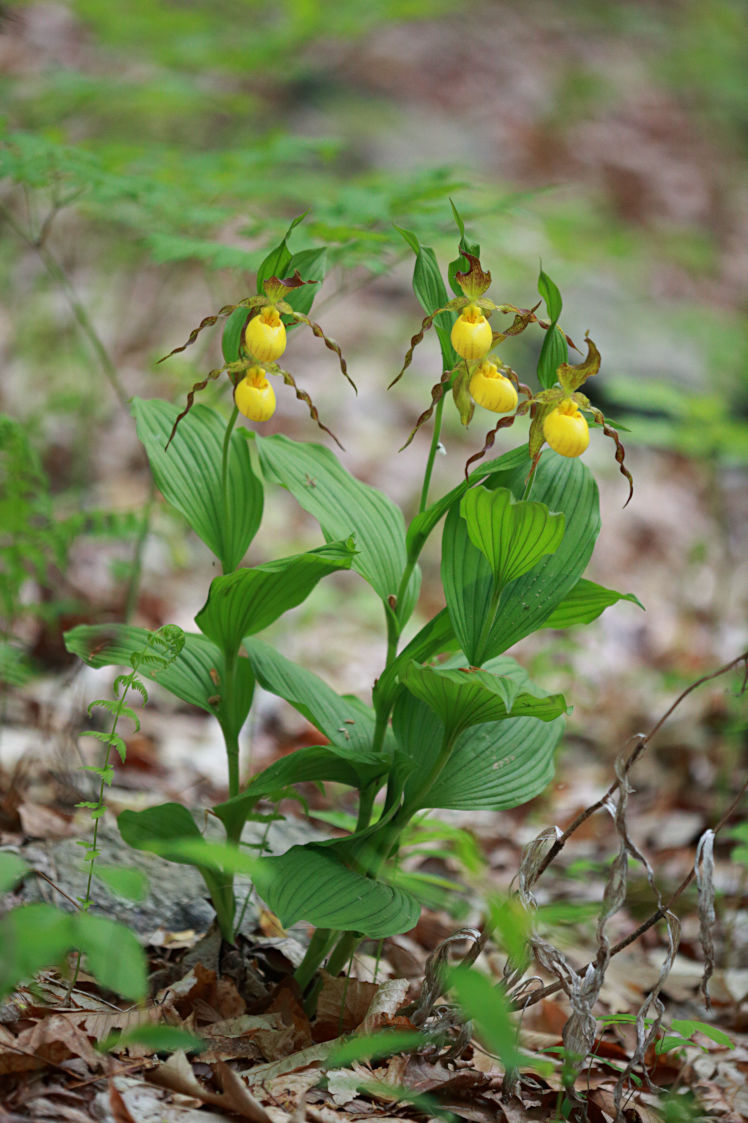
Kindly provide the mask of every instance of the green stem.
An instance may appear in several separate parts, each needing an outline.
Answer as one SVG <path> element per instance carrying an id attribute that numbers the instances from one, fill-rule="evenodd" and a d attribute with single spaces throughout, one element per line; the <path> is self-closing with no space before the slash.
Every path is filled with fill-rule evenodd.
<path id="1" fill-rule="evenodd" d="M 439 446 L 444 400 L 444 395 L 439 400 L 435 408 L 433 433 L 425 470 L 418 511 L 419 515 L 426 509 L 428 502 L 428 495 L 435 458 Z"/>
<path id="2" fill-rule="evenodd" d="M 495 622 L 501 596 L 504 586 L 496 579 L 489 606 L 483 621 L 476 649 L 479 665 L 482 664 L 484 657 L 484 650 Z"/>
<path id="3" fill-rule="evenodd" d="M 359 832 L 365 830 L 369 825 L 375 796 L 379 788 L 379 782 L 375 781 L 361 789 L 359 797 L 359 806 L 355 832 Z"/>
<path id="4" fill-rule="evenodd" d="M 346 932 L 341 934 L 329 958 L 326 969 L 334 978 L 343 969 L 355 952 L 362 939 L 360 934 L 352 932 Z"/>
<path id="5" fill-rule="evenodd" d="M 84 899 L 81 906 L 82 911 L 87 911 L 91 904 L 91 893 L 97 849 L 98 832 L 101 816 L 97 815 L 94 821 L 92 840 L 88 859 L 89 868 Z M 117 703 L 107 745 L 103 767 L 105 771 L 109 766 L 113 742 L 126 697 L 135 674 L 134 669 L 127 683 L 123 688 Z M 76 952 L 75 966 L 67 991 L 68 999 L 76 985 L 81 965 L 82 954 L 79 948 Z M 97 804 L 102 808 L 106 780 L 101 776 Z"/>
<path id="6" fill-rule="evenodd" d="M 338 933 L 333 930 L 320 928 L 315 931 L 311 939 L 303 960 L 295 972 L 294 977 L 303 993 L 308 987 L 332 945 L 338 937 Z"/>
<path id="7" fill-rule="evenodd" d="M 522 497 L 522 502 L 528 499 L 530 495 L 534 481 L 535 477 L 535 470 L 529 475 L 526 482 Z"/>

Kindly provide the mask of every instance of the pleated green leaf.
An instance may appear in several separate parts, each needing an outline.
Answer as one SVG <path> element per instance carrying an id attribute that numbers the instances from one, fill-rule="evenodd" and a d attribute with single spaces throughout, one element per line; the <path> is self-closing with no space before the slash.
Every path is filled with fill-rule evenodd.
<path id="1" fill-rule="evenodd" d="M 143 999 L 147 991 L 145 954 L 135 935 L 124 925 L 104 916 L 97 915 L 89 911 L 81 911 L 72 917 L 77 946 L 85 953 L 87 968 L 104 987 L 133 1000 Z"/>
<path id="2" fill-rule="evenodd" d="M 542 626 L 546 628 L 562 629 L 576 625 L 589 623 L 599 617 L 604 610 L 622 600 L 631 602 L 644 610 L 644 607 L 634 594 L 623 594 L 582 578 L 554 610 Z"/>
<path id="3" fill-rule="evenodd" d="M 170 504 L 182 513 L 194 531 L 219 559 L 225 572 L 235 569 L 242 559 L 260 524 L 263 506 L 263 487 L 252 469 L 249 447 L 240 430 L 232 433 L 228 458 L 227 493 L 224 498 L 222 476 L 222 449 L 227 423 L 216 411 L 198 404 L 181 420 L 169 447 L 165 448 L 180 408 L 157 399 L 147 400 L 134 398 L 133 409 L 138 435 L 146 450 L 156 484 Z"/>
<path id="4" fill-rule="evenodd" d="M 549 722 L 567 711 L 565 699 L 560 694 L 537 697 L 525 692 L 519 693 L 519 685 L 516 679 L 473 668 L 448 669 L 411 663 L 402 673 L 402 681 L 407 690 L 429 706 L 437 715 L 445 727 L 448 736 L 453 737 L 472 725 L 503 720 L 509 717 L 533 717 Z"/>
<path id="5" fill-rule="evenodd" d="M 545 334 L 538 359 L 537 372 L 539 381 L 544 388 L 550 388 L 556 383 L 558 366 L 568 361 L 568 347 L 565 336 L 558 326 L 558 322 L 562 309 L 562 299 L 559 289 L 549 276 L 541 269 L 538 281 L 538 290 L 546 304 L 550 325 Z"/>
<path id="6" fill-rule="evenodd" d="M 336 782 L 360 789 L 385 772 L 388 763 L 381 756 L 363 752 L 355 753 L 333 745 L 304 747 L 277 760 L 251 780 L 245 789 L 236 796 L 214 807 L 214 811 L 230 833 L 239 823 L 243 823 L 259 799 L 296 783 L 309 782 Z"/>
<path id="7" fill-rule="evenodd" d="M 352 566 L 371 586 L 383 601 L 396 595 L 406 562 L 404 518 L 399 508 L 382 492 L 355 479 L 328 448 L 312 443 L 298 443 L 282 435 L 256 439 L 261 465 L 266 476 L 289 490 L 301 507 L 317 519 L 327 540 L 342 539 L 354 534 L 357 552 Z M 415 571 L 402 605 L 396 606 L 400 620 L 407 619 L 417 598 L 421 574 Z"/>
<path id="8" fill-rule="evenodd" d="M 468 479 L 463 481 L 421 513 L 413 518 L 408 528 L 406 539 L 409 556 L 417 556 L 424 543 L 433 529 L 449 510 L 477 480 L 497 477 L 505 473 L 529 468 L 529 459 L 526 446 L 511 450 L 499 457 L 482 465 L 469 474 Z"/>
<path id="9" fill-rule="evenodd" d="M 161 669 L 144 661 L 138 668 L 138 675 L 155 681 L 182 700 L 194 705 L 228 723 L 230 727 L 238 731 L 246 718 L 252 699 L 254 677 L 249 663 L 243 656 L 237 660 L 237 686 L 232 714 L 225 713 L 221 687 L 225 680 L 225 662 L 223 653 L 216 645 L 202 635 L 185 633 L 185 644 L 180 653 L 168 666 Z M 64 638 L 67 649 L 94 668 L 112 665 L 129 666 L 130 656 L 142 652 L 150 634 L 146 629 L 122 624 L 82 625 L 68 631 Z"/>
<path id="10" fill-rule="evenodd" d="M 465 521 L 469 538 L 489 562 L 497 583 L 502 587 L 528 571 L 544 556 L 555 552 L 562 540 L 564 529 L 564 514 L 551 512 L 543 503 L 535 501 L 516 501 L 508 488 L 487 489 L 483 487 L 476 487 L 467 492 L 460 505 L 460 512 Z"/>
<path id="11" fill-rule="evenodd" d="M 382 938 L 409 930 L 418 920 L 420 907 L 416 900 L 406 891 L 370 879 L 345 866 L 333 849 L 322 844 L 312 843 L 294 847 L 278 857 L 263 857 L 257 861 L 254 880 L 258 892 L 286 927 L 303 920 L 318 927 L 354 931 L 372 938 Z"/>
<path id="12" fill-rule="evenodd" d="M 443 308 L 450 299 L 443 280 L 434 251 L 431 247 L 423 246 L 415 233 L 402 228 L 395 227 L 416 255 L 412 283 L 413 291 L 425 312 L 430 315 L 438 308 Z M 441 347 L 443 368 L 450 371 L 459 359 L 452 346 L 450 337 L 451 327 L 455 317 L 455 312 L 445 311 L 435 318 L 434 325 Z"/>
<path id="13" fill-rule="evenodd" d="M 445 725 L 427 705 L 405 690 L 398 699 L 393 715 L 393 726 L 408 775 L 405 788 L 406 800 L 416 793 L 424 793 L 420 806 L 431 808 L 476 810 L 499 810 L 521 805 L 542 792 L 553 777 L 554 751 L 565 725 L 563 716 L 546 723 L 533 717 L 512 717 L 472 726 L 459 735 L 446 764 L 429 790 L 428 783 L 444 739 Z M 489 666 L 493 672 L 514 681 L 518 689 L 542 696 L 544 692 L 529 679 L 524 669 L 507 655 L 490 661 Z"/>
<path id="14" fill-rule="evenodd" d="M 209 884 L 216 882 L 210 876 L 210 872 L 252 874 L 256 860 L 237 847 L 228 843 L 208 840 L 202 836 L 191 814 L 183 805 L 171 802 L 138 811 L 125 810 L 118 815 L 117 825 L 123 840 L 133 848 L 154 853 L 176 863 L 193 865 L 201 869 Z"/>
<path id="15" fill-rule="evenodd" d="M 194 619 L 203 633 L 225 650 L 237 651 L 243 638 L 264 629 L 285 612 L 303 602 L 321 578 L 338 570 L 350 568 L 355 552 L 353 541 L 335 542 L 308 552 L 276 560 L 251 568 L 237 570 L 213 580 L 206 603 Z"/>
<path id="16" fill-rule="evenodd" d="M 376 706 L 388 711 L 401 688 L 399 678 L 402 670 L 412 662 L 423 663 L 436 654 L 454 650 L 458 645 L 449 613 L 444 608 L 420 630 L 385 670 L 374 686 L 373 695 Z"/>
<path id="17" fill-rule="evenodd" d="M 30 868 L 26 862 L 17 855 L 11 852 L 0 852 L 0 894 L 6 893 L 23 877 L 28 873 Z"/>
<path id="18" fill-rule="evenodd" d="M 355 754 L 369 749 L 372 741 L 375 720 L 373 711 L 356 698 L 339 695 L 316 674 L 292 662 L 271 646 L 256 638 L 245 638 L 243 645 L 258 682 L 266 690 L 284 699 L 331 741 Z"/>
<path id="19" fill-rule="evenodd" d="M 554 512 L 562 512 L 565 517 L 564 536 L 555 552 L 540 559 L 531 570 L 512 581 L 502 592 L 495 621 L 489 633 L 485 634 L 484 623 L 490 608 L 494 579 L 489 562 L 470 540 L 465 522 L 454 506 L 448 515 L 443 534 L 442 578 L 451 621 L 460 645 L 471 663 L 480 665 L 540 628 L 578 582 L 590 558 L 600 526 L 597 486 L 590 472 L 580 461 L 562 457 L 551 451 L 546 451 L 539 462 L 531 496 Z M 524 471 L 520 470 L 501 479 L 517 496 L 524 488 Z"/>
<path id="20" fill-rule="evenodd" d="M 0 997 L 10 993 L 22 980 L 31 980 L 40 969 L 59 964 L 68 952 L 79 949 L 87 956 L 87 967 L 102 985 L 133 1001 L 144 1000 L 147 989 L 145 954 L 134 934 L 125 926 L 107 918 L 86 911 L 70 914 L 43 902 L 14 908 L 0 919 L 0 945 L 4 949 L 0 961 Z"/>
<path id="21" fill-rule="evenodd" d="M 203 839 L 191 813 L 181 804 L 174 802 L 168 802 L 139 811 L 124 810 L 118 817 L 118 827 L 123 838 L 129 845 L 136 849 L 150 850 L 175 839 L 188 838 Z"/>

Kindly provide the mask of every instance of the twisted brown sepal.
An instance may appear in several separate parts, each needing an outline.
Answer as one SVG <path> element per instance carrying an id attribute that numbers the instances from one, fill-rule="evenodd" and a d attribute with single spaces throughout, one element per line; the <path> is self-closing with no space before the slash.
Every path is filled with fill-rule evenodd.
<path id="1" fill-rule="evenodd" d="M 443 373 L 440 381 L 431 388 L 431 404 L 418 418 L 416 424 L 403 445 L 398 451 L 402 451 L 409 446 L 415 435 L 425 422 L 429 420 L 437 403 L 441 400 L 447 388 L 447 385 L 454 371 L 450 370 Z"/>
<path id="2" fill-rule="evenodd" d="M 536 322 L 535 312 L 541 303 L 540 301 L 531 309 L 518 309 L 513 306 L 500 306 L 499 311 L 515 311 L 515 317 L 511 325 L 501 332 L 494 333 L 494 337 L 493 341 L 494 345 L 500 343 L 507 337 L 519 334 L 527 328 L 530 323 Z"/>
<path id="3" fill-rule="evenodd" d="M 293 388 L 297 399 L 306 403 L 310 416 L 320 428 L 331 437 L 342 451 L 346 451 L 344 447 L 332 431 L 320 421 L 318 411 L 309 394 L 298 386 L 290 372 L 278 367 L 274 372 L 281 375 L 285 384 Z"/>
<path id="4" fill-rule="evenodd" d="M 598 373 L 601 363 L 601 356 L 593 341 L 585 334 L 585 341 L 587 345 L 587 355 L 584 361 L 578 365 L 563 363 L 557 368 L 558 381 L 566 393 L 570 395 L 575 391 L 589 378 Z"/>
<path id="5" fill-rule="evenodd" d="M 455 278 L 465 294 L 470 300 L 474 300 L 482 296 L 491 284 L 491 273 L 483 271 L 479 259 L 461 248 L 461 254 L 470 262 L 470 269 L 466 272 L 455 272 Z"/>
<path id="6" fill-rule="evenodd" d="M 327 336 L 319 324 L 313 321 L 307 316 L 294 310 L 288 305 L 280 302 L 277 306 L 280 311 L 290 316 L 298 322 L 302 322 L 310 327 L 315 337 L 322 339 L 326 347 L 337 355 L 341 372 L 357 394 L 357 387 L 348 373 L 347 365 L 339 344 L 334 340 Z"/>
<path id="7" fill-rule="evenodd" d="M 246 361 L 239 360 L 210 371 L 206 378 L 193 385 L 187 396 L 187 405 L 177 417 L 173 426 L 165 448 L 167 450 L 177 430 L 179 423 L 190 411 L 194 403 L 195 395 L 207 387 L 208 383 L 219 378 L 221 374 L 228 373 L 234 385 L 236 385 L 236 380 L 233 376 L 237 374 L 243 374 L 249 365 Z"/>
<path id="8" fill-rule="evenodd" d="M 186 342 L 158 360 L 159 363 L 180 352 L 185 350 L 194 343 L 202 331 L 207 327 L 215 325 L 220 319 L 228 316 L 238 308 L 243 307 L 250 309 L 266 303 L 266 298 L 262 295 L 243 299 L 238 304 L 223 306 L 217 314 L 205 317 L 198 326 L 190 334 Z"/>
<path id="9" fill-rule="evenodd" d="M 634 491 L 633 478 L 631 474 L 624 464 L 625 450 L 616 430 L 608 425 L 601 411 L 594 407 L 590 406 L 589 408 L 595 420 L 602 428 L 605 435 L 609 437 L 614 441 L 616 446 L 615 459 L 619 466 L 619 471 L 627 480 L 629 484 L 629 495 L 623 507 L 627 506 L 631 499 Z"/>
<path id="10" fill-rule="evenodd" d="M 519 381 L 519 377 L 511 367 L 504 363 L 498 363 L 498 370 L 513 383 L 518 392 L 524 395 L 528 402 L 532 400 L 533 394 L 530 388 L 525 384 Z"/>
<path id="11" fill-rule="evenodd" d="M 564 337 L 568 346 L 576 352 L 581 353 L 580 349 L 576 345 L 569 335 L 561 329 L 559 325 L 556 323 L 554 330 L 559 331 Z M 550 322 L 536 317 L 535 320 L 539 327 L 545 331 L 549 330 L 552 326 Z"/>
<path id="12" fill-rule="evenodd" d="M 521 405 L 516 413 L 506 416 L 500 418 L 497 422 L 493 429 L 488 432 L 481 450 L 474 454 L 466 461 L 464 469 L 465 480 L 469 479 L 470 468 L 473 463 L 483 458 L 488 451 L 492 448 L 495 441 L 496 436 L 500 430 L 511 426 L 520 412 L 524 412 Z"/>
<path id="13" fill-rule="evenodd" d="M 298 270 L 296 270 L 293 276 L 281 279 L 276 276 L 272 276 L 263 282 L 263 289 L 266 296 L 270 301 L 275 302 L 282 300 L 284 293 L 308 284 L 317 284 L 322 283 L 318 280 L 312 280 L 306 281 L 302 279 Z"/>
<path id="14" fill-rule="evenodd" d="M 456 298 L 447 305 L 434 311 L 423 319 L 419 331 L 411 338 L 409 348 L 406 353 L 402 367 L 397 375 L 387 387 L 388 391 L 400 380 L 412 361 L 415 348 L 423 339 L 426 331 L 430 329 L 438 316 L 445 312 L 464 308 L 470 302 L 465 298 Z"/>

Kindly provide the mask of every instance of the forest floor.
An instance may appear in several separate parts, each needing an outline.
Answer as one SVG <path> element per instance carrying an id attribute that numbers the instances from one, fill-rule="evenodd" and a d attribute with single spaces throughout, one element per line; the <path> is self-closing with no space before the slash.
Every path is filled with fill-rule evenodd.
<path id="1" fill-rule="evenodd" d="M 517 1122 L 555 1118 L 563 1095 L 562 1034 L 572 1008 L 547 969 L 532 967 L 538 990 L 518 1019 L 528 1065 L 510 1087 L 495 1056 L 478 1036 L 458 1050 L 332 1063 L 340 1037 L 411 1026 L 421 998 L 432 1024 L 449 1001 L 433 984 L 439 955 L 467 956 L 486 921 L 486 904 L 511 892 L 527 846 L 544 831 L 575 830 L 536 886 L 539 931 L 580 972 L 598 953 L 597 915 L 619 839 L 614 828 L 616 794 L 586 817 L 616 781 L 616 766 L 657 726 L 631 771 L 624 819 L 629 838 L 651 867 L 631 859 L 626 902 L 609 924 L 609 940 L 626 944 L 611 960 L 595 1009 L 598 1036 L 575 1084 L 593 1123 L 614 1119 L 619 1076 L 624 1073 L 623 1117 L 629 1122 L 748 1118 L 748 864 L 746 860 L 744 628 L 748 588 L 748 493 L 745 465 L 678 447 L 652 448 L 633 433 L 626 440 L 636 495 L 624 511 L 625 487 L 607 451 L 592 446 L 588 462 L 600 478 L 603 528 L 588 576 L 640 599 L 647 612 L 622 601 L 582 633 L 535 636 L 511 651 L 548 689 L 564 691 L 574 706 L 550 790 L 520 809 L 493 813 L 443 812 L 429 820 L 451 843 L 433 839 L 410 868 L 458 883 L 440 907 L 426 908 L 415 930 L 360 950 L 349 980 L 325 978 L 317 1015 L 309 1021 L 291 977 L 309 934 L 302 924 L 289 933 L 250 895 L 237 953 L 217 940 L 199 881 L 151 855 L 124 856 L 114 823 L 119 810 L 176 799 L 199 813 L 226 796 L 224 751 L 208 719 L 155 689 L 108 795 L 101 845 L 107 860 L 140 864 L 153 888 L 138 907 L 100 889 L 93 906 L 132 925 L 146 947 L 153 980 L 147 1005 L 128 1008 L 82 971 L 73 990 L 51 969 L 0 1009 L 0 1123 L 21 1120 L 196 1123 L 237 1118 L 269 1123 L 439 1118 Z M 689 262 L 663 258 L 635 283 L 577 276 L 567 304 L 578 334 L 600 321 L 613 368 L 698 381 L 709 373 L 689 366 L 690 344 L 668 347 L 675 321 L 646 319 L 644 305 L 702 300 L 722 315 L 745 305 L 745 190 L 730 153 L 675 100 L 647 82 L 635 37 L 595 34 L 587 41 L 587 63 L 620 87 L 605 111 L 567 128 L 542 108 L 560 77 L 559 27 L 549 22 L 541 33 L 507 5 L 501 25 L 470 28 L 485 39 L 480 65 L 464 56 L 466 25 L 461 19 L 418 26 L 404 37 L 384 28 L 354 50 L 334 42 L 318 49 L 315 66 L 359 101 L 407 108 L 408 129 L 339 116 L 363 164 L 435 159 L 435 149 L 482 146 L 482 170 L 528 191 L 568 177 L 605 201 L 623 227 L 645 241 L 693 222 L 712 232 L 714 252 L 706 279 Z M 91 824 L 75 804 L 90 797 L 81 732 L 90 700 L 107 695 L 112 677 L 71 662 L 61 632 L 73 622 L 120 619 L 125 605 L 121 570 L 133 548 L 81 539 L 41 597 L 76 600 L 75 619 L 29 619 L 27 638 L 38 673 L 6 696 L 0 750 L 0 847 L 24 856 L 35 873 L 1 908 L 36 899 L 71 908 L 84 888 L 77 848 Z M 299 341 L 293 359 L 315 379 L 349 448 L 347 467 L 412 510 L 423 440 L 397 459 L 398 439 L 428 402 L 426 359 L 398 400 L 383 400 L 399 336 L 409 339 L 417 314 L 405 266 L 331 302 L 353 367 L 367 371 L 357 406 L 325 379 L 314 343 Z M 269 637 L 290 657 L 312 666 L 339 689 L 366 694 L 381 667 L 385 643 L 367 596 L 344 577 Z M 169 287 L 144 269 L 129 331 L 112 339 L 128 395 L 172 392 L 181 375 L 154 375 L 152 355 L 177 342 L 211 308 L 196 270 Z M 171 621 L 189 629 L 213 573 L 204 549 L 158 504 L 145 550 L 135 622 L 151 628 Z M 88 496 L 96 506 L 136 511 L 147 501 L 149 481 L 128 410 L 112 407 L 87 455 Z M 242 751 L 244 776 L 320 736 L 280 700 L 263 693 Z M 334 834 L 347 794 L 308 786 L 309 823 L 288 800 L 268 844 L 281 850 L 313 833 Z M 139 1044 L 98 1053 L 94 1045 L 112 1032 L 154 1021 L 179 1026 L 204 1038 L 203 1053 L 162 1055 Z M 319 543 L 310 522 L 280 494 L 266 513 L 264 550 L 289 553 Z M 699 840 L 718 827 L 712 871 L 716 913 L 712 951 L 704 951 L 694 871 Z M 631 1073 L 625 1070 L 637 1046 L 634 1019 L 661 979 L 665 1052 L 650 1045 Z M 451 486 L 477 437 L 448 427 L 435 486 Z M 75 472 L 81 434 L 62 429 L 44 459 L 50 476 Z M 2 408 L 23 415 L 29 365 L 24 357 L 8 368 Z M 269 429 L 308 438 L 311 430 L 288 397 Z M 97 270 L 70 251 L 70 269 L 79 292 L 96 287 Z M 666 923 L 647 924 L 664 901 L 680 921 L 680 943 L 672 955 Z M 438 561 L 424 558 L 424 604 L 439 604 Z M 506 957 L 488 940 L 477 964 L 499 981 Z M 317 128 L 314 107 L 286 107 L 296 130 Z M 630 334 L 617 343 L 613 305 L 632 317 Z M 124 285 L 103 295 L 103 324 L 123 296 Z M 20 254 L 17 278 L 35 270 L 32 250 Z M 531 254 L 548 245 L 531 230 L 521 250 Z M 460 1034 L 457 1016 L 446 1013 L 450 1042 Z M 58 236 L 75 244 L 74 220 Z M 2 339 L 10 339 L 12 314 L 5 313 Z M 37 53 L 16 64 L 32 70 Z M 39 306 L 60 316 L 55 300 Z"/>

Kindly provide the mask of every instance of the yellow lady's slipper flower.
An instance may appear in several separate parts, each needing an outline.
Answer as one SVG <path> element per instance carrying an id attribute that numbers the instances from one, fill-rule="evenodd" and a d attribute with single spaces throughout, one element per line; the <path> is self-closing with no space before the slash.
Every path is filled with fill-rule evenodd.
<path id="1" fill-rule="evenodd" d="M 286 330 L 278 311 L 273 305 L 265 305 L 258 314 L 250 319 L 245 330 L 245 346 L 252 356 L 260 362 L 268 363 L 277 361 L 286 349 Z"/>
<path id="2" fill-rule="evenodd" d="M 548 413 L 543 422 L 543 434 L 549 446 L 562 456 L 572 458 L 580 456 L 588 447 L 590 438 L 587 421 L 573 400 L 569 398 L 563 400 L 559 405 Z"/>
<path id="3" fill-rule="evenodd" d="M 471 304 L 464 309 L 452 326 L 451 335 L 451 343 L 458 355 L 467 360 L 472 361 L 482 358 L 490 349 L 493 339 L 493 334 L 489 323 L 477 305 Z"/>
<path id="4" fill-rule="evenodd" d="M 275 411 L 276 405 L 276 399 L 274 391 L 266 377 L 265 370 L 260 367 L 252 367 L 247 373 L 245 378 L 237 384 L 234 395 L 236 406 L 243 415 L 256 422 L 268 421 Z"/>
<path id="5" fill-rule="evenodd" d="M 500 373 L 496 365 L 485 359 L 477 368 L 470 379 L 469 390 L 472 397 L 477 404 L 495 413 L 507 413 L 513 411 L 518 403 L 518 395 L 514 385 L 508 378 Z"/>

